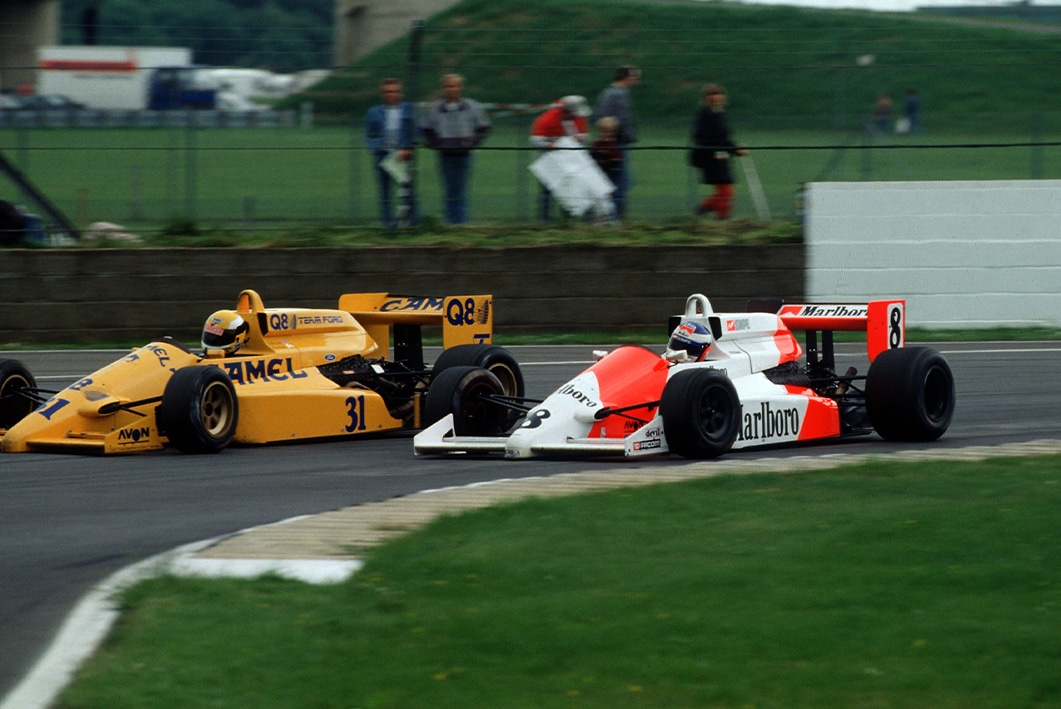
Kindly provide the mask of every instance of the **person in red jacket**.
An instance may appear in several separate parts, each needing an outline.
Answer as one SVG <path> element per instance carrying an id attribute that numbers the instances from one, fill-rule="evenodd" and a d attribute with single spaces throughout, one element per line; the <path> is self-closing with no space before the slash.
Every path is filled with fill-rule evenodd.
<path id="1" fill-rule="evenodd" d="M 570 137 L 584 144 L 589 134 L 588 116 L 591 112 L 587 101 L 583 96 L 572 95 L 566 96 L 555 103 L 553 107 L 543 112 L 536 118 L 531 127 L 531 144 L 543 150 L 552 149 L 560 138 Z M 548 190 L 543 185 L 539 198 L 539 217 L 544 221 L 549 221 L 552 198 Z"/>

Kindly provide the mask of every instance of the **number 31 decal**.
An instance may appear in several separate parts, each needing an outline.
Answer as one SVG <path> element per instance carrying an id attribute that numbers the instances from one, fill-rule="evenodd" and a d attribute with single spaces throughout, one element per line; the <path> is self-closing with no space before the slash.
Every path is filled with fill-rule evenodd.
<path id="1" fill-rule="evenodd" d="M 345 428 L 346 433 L 352 433 L 366 430 L 365 411 L 365 397 L 361 395 L 354 397 L 350 397 L 346 400 L 347 410 L 350 422 Z"/>

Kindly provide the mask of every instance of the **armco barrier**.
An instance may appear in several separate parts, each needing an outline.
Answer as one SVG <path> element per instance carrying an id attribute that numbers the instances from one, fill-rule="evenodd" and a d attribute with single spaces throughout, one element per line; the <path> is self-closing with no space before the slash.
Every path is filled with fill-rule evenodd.
<path id="1" fill-rule="evenodd" d="M 204 318 L 217 308 L 234 307 L 240 289 L 253 288 L 261 294 L 266 306 L 335 307 L 342 292 L 384 292 L 432 295 L 492 293 L 495 298 L 495 331 L 503 342 L 505 332 L 541 332 L 614 331 L 625 328 L 659 328 L 662 339 L 668 316 L 681 311 L 687 294 L 699 291 L 709 296 L 717 309 L 743 310 L 748 298 L 773 297 L 800 302 L 804 292 L 804 248 L 799 244 L 765 246 L 645 247 L 380 248 L 230 249 L 53 249 L 0 251 L 0 346 L 31 346 L 35 344 L 137 342 L 168 335 L 184 341 L 197 341 Z"/>

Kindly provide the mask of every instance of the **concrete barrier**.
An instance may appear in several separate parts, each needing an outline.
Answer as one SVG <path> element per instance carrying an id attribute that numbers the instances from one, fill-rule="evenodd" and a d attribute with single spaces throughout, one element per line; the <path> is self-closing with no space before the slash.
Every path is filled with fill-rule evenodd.
<path id="1" fill-rule="evenodd" d="M 16 249 L 0 251 L 0 344 L 8 346 L 56 343 L 134 343 L 169 335 L 184 341 L 197 341 L 205 318 L 216 309 L 234 306 L 240 289 L 257 289 L 267 306 L 335 307 L 341 293 L 387 291 L 393 293 L 435 295 L 492 293 L 495 297 L 495 329 L 502 342 L 505 332 L 611 332 L 633 328 L 665 328 L 668 316 L 681 311 L 687 294 L 698 291 L 708 295 L 717 309 L 743 310 L 749 298 L 771 297 L 803 301 L 804 249 L 800 244 L 768 246 L 642 247 L 385 248 L 227 249 Z"/>
<path id="2" fill-rule="evenodd" d="M 807 259 L 807 298 L 814 301 L 861 301 L 878 297 L 903 296 L 907 299 L 909 324 L 937 328 L 1017 326 L 1061 326 L 1061 236 L 1057 233 L 1061 214 L 1061 180 L 1014 180 L 982 182 L 889 182 L 813 183 L 808 190 L 806 235 Z"/>

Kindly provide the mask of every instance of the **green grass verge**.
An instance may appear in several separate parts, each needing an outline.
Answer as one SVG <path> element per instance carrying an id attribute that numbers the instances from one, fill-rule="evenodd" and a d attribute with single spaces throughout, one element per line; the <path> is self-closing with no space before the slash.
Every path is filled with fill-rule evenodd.
<path id="1" fill-rule="evenodd" d="M 365 568 L 346 584 L 319 588 L 273 578 L 250 581 L 161 578 L 142 583 L 124 594 L 122 622 L 63 695 L 58 707 L 473 707 L 1041 707 L 1061 705 L 1061 548 L 1056 514 L 1061 501 L 1061 456 L 965 463 L 893 464 L 878 462 L 814 474 L 733 476 L 545 501 L 528 501 L 444 518 L 369 553 Z"/>
<path id="2" fill-rule="evenodd" d="M 98 220 L 124 225 L 153 244 L 181 243 L 221 246 L 372 244 L 392 239 L 392 233 L 371 228 L 378 220 L 376 186 L 359 128 L 319 128 L 307 129 L 232 129 L 177 132 L 173 129 L 0 129 L 0 148 L 74 223 L 83 228 Z M 752 130 L 740 110 L 730 111 L 736 139 L 749 146 L 771 219 L 761 219 L 743 168 L 733 168 L 738 182 L 732 223 L 694 219 L 693 205 L 708 192 L 684 161 L 693 106 L 670 122 L 644 120 L 641 140 L 630 156 L 635 183 L 630 192 L 629 228 L 619 233 L 650 243 L 712 243 L 746 234 L 797 234 L 797 197 L 801 184 L 813 181 L 909 181 L 1055 179 L 1061 174 L 1061 150 L 1058 146 L 975 148 L 986 139 L 975 130 L 943 133 L 937 130 L 916 139 L 874 139 L 840 130 Z M 537 183 L 527 167 L 538 155 L 528 144 L 529 117 L 496 118 L 494 131 L 475 155 L 469 195 L 472 227 L 455 229 L 440 228 L 442 203 L 436 154 L 419 149 L 417 189 L 424 228 L 398 237 L 416 236 L 432 243 L 553 243 L 566 239 L 608 243 L 607 229 L 571 223 L 544 230 L 536 224 Z M 1004 145 L 1029 142 L 1025 126 L 1002 120 L 1011 130 L 990 139 Z"/>

